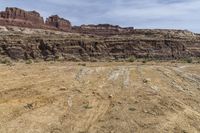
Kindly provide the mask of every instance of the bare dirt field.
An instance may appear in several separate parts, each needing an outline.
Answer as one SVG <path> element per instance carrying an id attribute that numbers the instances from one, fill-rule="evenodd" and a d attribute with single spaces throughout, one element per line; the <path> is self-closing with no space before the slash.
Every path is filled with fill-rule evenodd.
<path id="1" fill-rule="evenodd" d="M 164 63 L 149 63 L 145 64 L 139 63 L 93 63 L 51 62 L 43 62 L 30 64 L 20 63 L 16 63 L 14 66 L 0 65 L 0 133 L 132 133 L 136 132 L 143 133 L 154 133 L 158 132 L 167 133 L 196 133 L 200 132 L 200 64 L 187 64 L 182 63 L 178 64 Z"/>

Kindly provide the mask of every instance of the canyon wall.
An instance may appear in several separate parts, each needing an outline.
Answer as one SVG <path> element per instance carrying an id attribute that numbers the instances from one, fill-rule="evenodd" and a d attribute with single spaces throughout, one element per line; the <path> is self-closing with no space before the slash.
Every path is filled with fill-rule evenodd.
<path id="1" fill-rule="evenodd" d="M 200 57 L 200 36 L 187 31 L 182 31 L 174 30 L 176 31 L 154 30 L 136 30 L 133 35 L 119 36 L 106 37 L 93 35 L 86 35 L 52 31 L 28 29 L 24 29 L 20 32 L 17 28 L 17 33 L 12 30 L 3 28 L 0 34 L 0 57 L 9 57 L 16 60 L 21 59 L 34 59 L 55 60 L 60 59 L 68 61 L 104 61 L 119 60 L 121 61 L 126 60 L 132 57 L 141 58 L 161 59 L 166 60 L 187 58 L 194 57 Z"/>

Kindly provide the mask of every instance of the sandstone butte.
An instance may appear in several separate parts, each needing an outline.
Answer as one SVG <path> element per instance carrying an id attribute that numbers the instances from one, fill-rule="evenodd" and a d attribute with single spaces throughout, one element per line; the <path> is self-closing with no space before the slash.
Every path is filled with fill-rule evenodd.
<path id="1" fill-rule="evenodd" d="M 0 13 L 0 25 L 2 25 L 7 26 L 7 25 L 23 27 L 34 28 L 51 29 L 56 29 L 64 31 L 68 31 L 71 27 L 71 23 L 69 21 L 59 17 L 60 16 L 55 15 L 48 17 L 45 23 L 43 17 L 41 17 L 39 13 L 35 11 L 27 11 L 17 8 L 6 8 L 6 10 L 1 12 Z"/>
<path id="2" fill-rule="evenodd" d="M 200 58 L 200 35 L 186 30 L 164 30 L 157 29 L 153 30 L 147 29 L 135 29 L 132 27 L 123 28 L 119 26 L 115 26 L 108 24 L 90 25 L 72 26 L 70 21 L 55 15 L 51 16 L 44 21 L 43 17 L 41 17 L 39 13 L 35 11 L 27 11 L 17 8 L 6 8 L 5 11 L 0 12 L 0 23 L 1 27 L 0 29 L 1 33 L 0 40 L 0 58 L 7 57 L 18 60 L 19 59 L 37 59 L 52 60 L 59 59 L 77 61 L 96 61 L 119 60 L 126 60 L 132 58 L 159 59 L 169 60 L 173 59 L 192 58 Z"/>

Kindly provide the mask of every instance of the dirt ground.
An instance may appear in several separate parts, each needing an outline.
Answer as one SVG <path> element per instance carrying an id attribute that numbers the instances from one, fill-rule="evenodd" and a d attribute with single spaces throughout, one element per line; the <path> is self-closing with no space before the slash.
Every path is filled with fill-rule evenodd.
<path id="1" fill-rule="evenodd" d="M 34 63 L 30 64 L 20 63 L 16 63 L 14 66 L 0 65 L 0 133 L 135 133 L 188 133 L 196 133 L 200 132 L 200 64 L 190 64 L 150 63 L 146 64 L 138 63 L 96 63 L 48 62 L 42 63 Z"/>

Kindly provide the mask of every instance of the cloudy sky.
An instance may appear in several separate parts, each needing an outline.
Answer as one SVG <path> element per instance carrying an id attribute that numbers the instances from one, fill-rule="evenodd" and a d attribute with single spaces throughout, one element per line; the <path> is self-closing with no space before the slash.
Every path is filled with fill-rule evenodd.
<path id="1" fill-rule="evenodd" d="M 165 28 L 174 29 L 172 28 L 181 29 L 187 29 L 196 32 L 200 33 L 200 0 L 0 0 L 0 10 L 4 10 L 5 7 L 17 7 L 22 8 L 26 10 L 35 10 L 40 12 L 42 16 L 47 17 L 53 14 L 57 14 L 60 16 L 70 20 L 73 25 L 89 24 L 108 23 L 123 26 L 132 26 L 136 28 Z"/>

